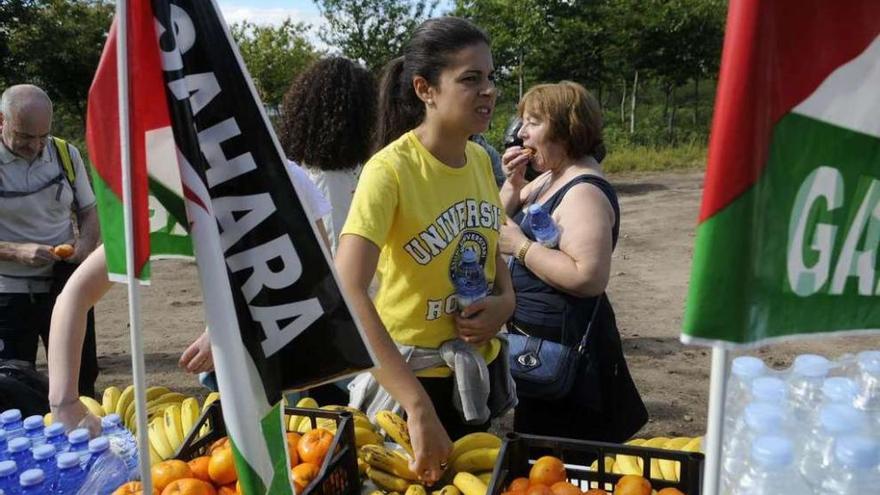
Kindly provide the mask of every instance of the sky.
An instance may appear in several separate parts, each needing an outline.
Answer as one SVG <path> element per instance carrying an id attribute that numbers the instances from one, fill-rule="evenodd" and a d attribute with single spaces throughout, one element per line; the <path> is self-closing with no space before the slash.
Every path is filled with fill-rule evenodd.
<path id="1" fill-rule="evenodd" d="M 313 0 L 217 0 L 228 24 L 245 20 L 257 24 L 270 24 L 275 25 L 279 24 L 289 17 L 296 21 L 306 22 L 314 27 L 321 27 L 325 23 Z M 453 0 L 441 0 L 435 13 L 439 13 L 450 9 Z"/>

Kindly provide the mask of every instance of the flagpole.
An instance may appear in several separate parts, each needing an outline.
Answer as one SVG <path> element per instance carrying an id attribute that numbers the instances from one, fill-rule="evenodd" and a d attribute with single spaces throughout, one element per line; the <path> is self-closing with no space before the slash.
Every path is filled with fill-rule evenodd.
<path id="1" fill-rule="evenodd" d="M 120 137 L 120 158 L 122 178 L 126 259 L 131 346 L 131 356 L 136 408 L 138 451 L 140 477 L 144 493 L 152 493 L 146 402 L 146 394 L 145 365 L 143 353 L 143 342 L 140 323 L 140 303 L 139 284 L 136 273 L 132 202 L 129 108 L 129 95 L 127 39 L 127 0 L 117 0 L 116 5 L 117 37 L 117 67 Z"/>
<path id="2" fill-rule="evenodd" d="M 707 431 L 705 439 L 704 450 L 706 456 L 705 461 L 702 495 L 718 495 L 720 491 L 720 478 L 725 404 L 727 379 L 728 359 L 728 352 L 723 346 L 713 346 L 711 370 Z"/>

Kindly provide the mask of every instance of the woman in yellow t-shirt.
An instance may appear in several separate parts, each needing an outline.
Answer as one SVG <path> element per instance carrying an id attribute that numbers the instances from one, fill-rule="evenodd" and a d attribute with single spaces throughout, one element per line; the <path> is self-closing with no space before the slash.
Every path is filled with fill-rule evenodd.
<path id="1" fill-rule="evenodd" d="M 414 33 L 403 54 L 386 66 L 381 83 L 376 148 L 381 148 L 364 167 L 337 250 L 336 266 L 343 289 L 359 318 L 381 364 L 372 376 L 405 410 L 415 453 L 413 468 L 428 482 L 440 477 L 451 449 L 450 437 L 488 427 L 488 414 L 466 421 L 455 402 L 456 378 L 448 366 L 433 367 L 416 372 L 401 354 L 403 348 L 420 351 L 445 350 L 450 344 L 466 348 L 483 373 L 495 366 L 502 370 L 501 342 L 494 337 L 513 312 L 514 300 L 509 273 L 498 252 L 498 235 L 504 216 L 487 153 L 467 138 L 487 130 L 496 100 L 493 62 L 487 34 L 468 21 L 451 16 L 426 21 Z M 491 289 L 487 297 L 464 308 L 458 307 L 452 279 L 465 251 L 475 252 Z M 369 297 L 369 284 L 377 272 L 381 283 L 374 302 Z M 473 378 L 473 368 L 457 378 Z M 476 404 L 485 411 L 486 404 Z"/>

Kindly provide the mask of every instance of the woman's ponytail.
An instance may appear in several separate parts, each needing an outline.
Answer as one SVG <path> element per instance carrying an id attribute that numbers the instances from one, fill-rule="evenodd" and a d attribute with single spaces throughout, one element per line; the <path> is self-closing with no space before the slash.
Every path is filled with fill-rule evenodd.
<path id="1" fill-rule="evenodd" d="M 373 152 L 378 151 L 408 131 L 418 126 L 424 116 L 424 105 L 417 97 L 411 82 L 412 74 L 407 77 L 404 56 L 400 56 L 387 63 L 382 72 L 379 87 L 377 118 Z"/>

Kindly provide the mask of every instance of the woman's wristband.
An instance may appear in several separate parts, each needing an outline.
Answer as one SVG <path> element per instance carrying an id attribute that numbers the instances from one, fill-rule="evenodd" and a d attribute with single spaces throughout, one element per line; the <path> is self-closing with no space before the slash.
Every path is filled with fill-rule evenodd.
<path id="1" fill-rule="evenodd" d="M 525 257 L 533 242 L 529 240 L 525 240 L 521 245 L 516 254 L 516 258 L 521 264 L 525 265 Z"/>

